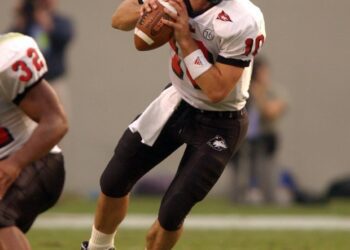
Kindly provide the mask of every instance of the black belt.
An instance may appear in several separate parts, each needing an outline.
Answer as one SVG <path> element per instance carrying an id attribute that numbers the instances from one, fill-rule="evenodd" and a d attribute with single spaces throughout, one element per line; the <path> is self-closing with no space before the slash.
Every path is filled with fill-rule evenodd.
<path id="1" fill-rule="evenodd" d="M 241 118 L 246 115 L 247 112 L 245 107 L 241 110 L 237 111 L 211 111 L 198 109 L 192 106 L 186 102 L 182 100 L 178 108 L 179 109 L 181 110 L 183 108 L 189 108 L 193 110 L 194 112 L 202 114 L 209 117 L 216 118 L 233 119 L 237 119 Z"/>

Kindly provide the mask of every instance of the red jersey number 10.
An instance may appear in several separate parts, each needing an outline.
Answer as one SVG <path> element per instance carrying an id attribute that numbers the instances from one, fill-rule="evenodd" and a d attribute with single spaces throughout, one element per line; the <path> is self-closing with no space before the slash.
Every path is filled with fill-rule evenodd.
<path id="1" fill-rule="evenodd" d="M 261 36 L 256 37 L 256 39 L 249 38 L 245 41 L 246 47 L 245 52 L 245 56 L 249 56 L 251 53 L 254 57 L 255 56 L 258 54 L 260 48 L 261 48 L 265 41 L 265 39 L 264 35 L 259 35 Z M 254 46 L 255 44 L 255 48 Z M 253 50 L 254 48 L 254 52 Z"/>

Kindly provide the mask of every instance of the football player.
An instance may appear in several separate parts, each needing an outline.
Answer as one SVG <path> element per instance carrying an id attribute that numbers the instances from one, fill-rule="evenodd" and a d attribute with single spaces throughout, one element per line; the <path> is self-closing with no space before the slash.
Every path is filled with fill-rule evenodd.
<path id="1" fill-rule="evenodd" d="M 171 83 L 126 130 L 115 149 L 115 153 L 102 175 L 100 182 L 102 191 L 99 198 L 90 240 L 83 243 L 82 249 L 97 250 L 105 250 L 114 249 L 114 238 L 117 228 L 126 215 L 130 190 L 139 179 L 183 144 L 187 146 L 175 177 L 169 187 L 162 200 L 157 219 L 149 230 L 146 241 L 146 250 L 168 250 L 173 248 L 181 235 L 185 218 L 196 203 L 204 199 L 220 177 L 228 161 L 237 150 L 246 133 L 248 121 L 245 108 L 251 75 L 253 58 L 259 51 L 265 40 L 265 27 L 263 15 L 259 8 L 248 0 L 168 0 L 178 13 L 167 11 L 173 20 L 163 20 L 164 24 L 174 28 L 174 38 L 170 43 L 171 51 L 169 63 L 169 72 Z M 117 9 L 113 16 L 112 27 L 122 30 L 133 30 L 141 13 L 157 8 L 154 0 L 149 0 L 142 5 L 136 0 L 125 0 Z"/>
<path id="2" fill-rule="evenodd" d="M 64 165 L 61 150 L 55 145 L 60 141 L 67 131 L 67 121 L 58 98 L 44 78 L 47 68 L 45 60 L 32 38 L 16 33 L 10 33 L 0 36 L 0 176 L 0 250 L 29 250 L 30 246 L 24 234 L 28 231 L 38 215 L 54 205 L 60 196 L 64 181 Z"/>

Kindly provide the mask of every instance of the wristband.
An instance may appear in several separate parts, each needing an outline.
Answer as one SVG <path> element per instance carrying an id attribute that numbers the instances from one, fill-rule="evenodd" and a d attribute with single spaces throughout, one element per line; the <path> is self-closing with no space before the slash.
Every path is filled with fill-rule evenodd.
<path id="1" fill-rule="evenodd" d="M 212 67 L 212 64 L 209 63 L 205 57 L 203 53 L 200 49 L 197 49 L 187 56 L 184 59 L 185 64 L 191 76 L 194 80 L 204 73 Z"/>

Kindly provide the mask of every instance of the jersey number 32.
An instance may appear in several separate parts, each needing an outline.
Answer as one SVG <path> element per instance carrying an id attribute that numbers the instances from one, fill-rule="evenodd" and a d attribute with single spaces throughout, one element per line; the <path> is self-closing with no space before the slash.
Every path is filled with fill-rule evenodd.
<path id="1" fill-rule="evenodd" d="M 35 70 L 39 72 L 44 66 L 44 62 L 39 58 L 39 55 L 37 51 L 33 48 L 29 48 L 26 53 L 26 55 L 31 61 L 34 66 L 35 67 L 30 67 L 24 60 L 20 60 L 16 62 L 12 65 L 12 69 L 16 72 L 20 70 L 22 74 L 20 75 L 19 80 L 25 83 L 29 82 L 33 77 L 33 70 Z"/>

